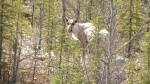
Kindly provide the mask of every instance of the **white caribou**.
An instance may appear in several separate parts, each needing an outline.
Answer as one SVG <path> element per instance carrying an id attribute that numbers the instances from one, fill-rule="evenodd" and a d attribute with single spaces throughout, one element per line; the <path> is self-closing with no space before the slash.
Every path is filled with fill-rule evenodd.
<path id="1" fill-rule="evenodd" d="M 64 19 L 66 20 L 66 24 L 67 30 L 71 35 L 72 38 L 76 40 L 80 40 L 81 43 L 83 48 L 87 48 L 88 46 L 88 42 L 93 36 L 94 38 L 94 33 L 96 33 L 95 30 L 95 26 L 91 23 L 87 22 L 89 23 L 80 23 L 79 24 L 78 19 L 74 20 L 70 19 Z M 104 30 L 100 30 L 99 33 L 100 35 L 101 33 L 102 37 L 106 38 L 107 35 L 108 37 L 109 32 L 107 30 L 103 29 Z"/>

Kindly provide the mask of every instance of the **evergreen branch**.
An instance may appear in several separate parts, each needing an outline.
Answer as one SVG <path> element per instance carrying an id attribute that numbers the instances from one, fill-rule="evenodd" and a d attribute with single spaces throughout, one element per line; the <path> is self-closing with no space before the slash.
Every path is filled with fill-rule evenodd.
<path id="1" fill-rule="evenodd" d="M 112 54 L 114 55 L 121 50 L 127 45 L 137 36 L 142 32 L 143 26 L 147 23 L 147 19 L 149 15 L 150 10 L 149 10 L 145 17 L 143 22 L 138 32 L 129 40 L 121 47 Z"/>

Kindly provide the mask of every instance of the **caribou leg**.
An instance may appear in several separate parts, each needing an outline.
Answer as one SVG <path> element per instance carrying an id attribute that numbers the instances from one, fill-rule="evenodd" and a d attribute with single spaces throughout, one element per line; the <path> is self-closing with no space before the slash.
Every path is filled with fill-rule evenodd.
<path id="1" fill-rule="evenodd" d="M 82 47 L 82 59 L 84 63 L 86 60 L 86 49 L 88 46 L 87 35 L 86 37 L 85 32 L 80 32 L 78 35 L 78 39 L 80 40 Z"/>

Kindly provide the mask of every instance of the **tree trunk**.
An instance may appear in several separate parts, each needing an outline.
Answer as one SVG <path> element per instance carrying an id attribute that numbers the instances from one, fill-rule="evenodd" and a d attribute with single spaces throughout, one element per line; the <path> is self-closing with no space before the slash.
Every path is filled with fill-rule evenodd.
<path id="1" fill-rule="evenodd" d="M 113 41 L 113 35 L 114 37 L 113 33 L 115 28 L 114 27 L 115 23 L 114 25 L 115 20 L 114 17 L 115 17 L 114 12 L 115 7 L 114 9 L 115 5 L 114 7 L 114 0 L 111 0 L 110 3 L 110 13 L 109 26 L 108 30 L 109 30 L 108 44 L 108 50 L 106 56 L 106 84 L 111 84 L 111 78 L 112 80 L 111 71 L 111 67 L 112 55 L 113 57 L 112 53 L 113 47 L 112 49 Z"/>
<path id="2" fill-rule="evenodd" d="M 22 41 L 22 36 L 23 38 L 22 33 L 22 27 L 21 30 L 21 36 L 20 43 L 17 45 L 21 46 L 18 48 L 18 55 L 16 65 L 16 79 L 17 81 L 18 75 L 19 66 L 21 53 Z"/>
<path id="3" fill-rule="evenodd" d="M 34 56 L 35 56 L 34 59 L 34 63 L 33 72 L 32 79 L 32 83 L 30 84 L 34 84 L 35 73 L 36 71 L 34 70 L 36 70 L 37 58 L 36 60 L 37 54 L 37 47 L 36 49 L 37 45 L 35 43 L 34 50 L 35 48 L 34 53 L 35 51 Z"/>
<path id="4" fill-rule="evenodd" d="M 49 55 L 49 59 L 50 59 L 48 62 L 48 67 L 52 66 L 54 66 L 50 64 L 53 64 L 52 58 L 50 57 L 52 57 L 51 52 L 54 52 L 52 51 L 53 49 L 52 44 L 53 46 L 53 34 L 54 34 L 53 30 L 54 26 L 54 22 L 53 21 L 55 20 L 51 19 L 51 17 L 52 16 L 48 15 L 48 22 L 52 23 L 47 25 L 49 26 L 47 27 L 48 29 L 47 36 L 48 34 L 49 38 L 47 38 L 47 44 L 48 46 L 47 47 Z M 48 10 L 49 15 L 50 14 L 52 9 L 51 9 L 53 2 L 52 2 L 49 0 L 48 5 L 49 3 Z M 50 73 L 50 69 L 48 69 L 48 77 Z"/>
<path id="5" fill-rule="evenodd" d="M 32 18 L 31 25 L 33 29 L 34 21 L 34 9 L 35 9 L 34 5 L 35 7 L 34 2 L 36 1 L 33 0 L 32 3 Z"/>
<path id="6" fill-rule="evenodd" d="M 63 46 L 64 38 L 63 39 L 64 35 L 63 35 L 65 31 L 64 32 L 65 26 L 65 13 L 66 9 L 65 8 L 65 4 L 66 0 L 62 0 L 62 19 L 63 27 L 64 27 L 61 32 L 62 32 L 61 41 L 61 48 L 59 58 L 59 69 L 61 69 L 62 59 Z"/>
<path id="7" fill-rule="evenodd" d="M 34 84 L 34 79 L 35 75 L 36 65 L 37 61 L 36 63 L 37 59 L 36 60 L 37 55 L 37 44 L 38 43 L 34 42 L 34 53 L 35 51 L 34 56 L 33 62 L 34 64 L 32 78 L 32 83 L 30 84 Z M 29 1 L 32 2 L 32 18 L 31 25 L 33 29 L 34 27 L 34 18 L 35 4 L 35 0 L 30 1 L 32 0 Z M 35 36 L 34 38 L 36 38 Z"/>
<path id="8" fill-rule="evenodd" d="M 16 69 L 17 57 L 17 53 L 18 47 L 17 49 L 18 43 L 18 38 L 16 36 L 15 41 L 13 44 L 13 50 L 14 54 L 13 59 L 13 79 L 12 77 L 13 84 L 15 84 L 17 81 L 17 74 Z M 17 36 L 17 31 L 16 34 Z"/>
<path id="9" fill-rule="evenodd" d="M 150 23 L 149 23 L 147 28 L 147 32 L 150 32 Z M 149 4 L 149 9 L 147 10 L 150 10 L 150 6 Z M 150 17 L 150 11 L 149 13 L 149 19 Z M 149 2 L 150 4 L 150 1 Z"/>
<path id="10" fill-rule="evenodd" d="M 1 1 L 1 6 L 0 19 L 0 83 L 2 80 L 1 81 L 2 75 L 2 68 L 1 64 L 2 58 L 2 51 L 3 37 L 3 14 L 4 4 L 4 0 Z"/>
<path id="11" fill-rule="evenodd" d="M 39 39 L 38 48 L 40 51 L 41 47 L 42 35 L 42 30 L 44 19 L 44 0 L 42 0 L 42 7 L 40 9 L 40 18 L 39 23 L 40 21 L 39 34 Z"/>
<path id="12" fill-rule="evenodd" d="M 81 17 L 80 16 L 80 0 L 77 0 L 77 18 Z"/>
<path id="13" fill-rule="evenodd" d="M 44 23 L 44 0 L 42 0 L 42 7 L 40 8 L 40 19 L 39 19 L 39 23 L 40 25 L 39 25 L 39 40 L 38 40 L 38 45 L 36 45 L 36 43 L 35 43 L 35 55 L 34 56 L 35 56 L 35 59 L 34 59 L 35 61 L 34 61 L 34 69 L 33 69 L 32 84 L 34 84 L 35 81 L 34 82 L 35 74 L 36 74 L 36 66 L 37 66 L 37 62 L 39 62 L 37 61 L 37 54 L 41 50 L 41 42 L 42 42 L 42 28 L 43 28 L 43 23 Z M 36 48 L 36 46 L 39 48 Z M 34 5 L 33 5 L 34 8 Z M 33 23 L 33 24 L 35 24 Z M 34 9 L 33 9 L 34 10 Z M 34 11 L 33 11 L 34 12 Z"/>
<path id="14" fill-rule="evenodd" d="M 19 55 L 21 54 L 18 55 L 16 55 L 22 51 L 17 52 L 18 50 L 19 41 L 18 43 L 19 39 L 19 35 L 18 37 L 19 29 L 19 19 L 20 21 L 19 17 L 20 19 L 19 13 L 20 15 L 20 11 L 17 11 L 17 18 L 16 27 L 15 34 L 13 48 L 14 52 L 14 56 L 13 59 L 14 57 L 13 70 L 13 84 L 17 83 L 17 79 L 18 71 L 19 61 L 18 57 L 21 57 Z M 20 9 L 20 8 L 21 7 L 17 8 Z M 20 5 L 19 3 L 18 5 Z M 17 65 L 17 63 L 18 63 L 18 64 Z"/>
<path id="15" fill-rule="evenodd" d="M 130 0 L 130 17 L 129 21 L 130 23 L 129 32 L 129 36 L 128 40 L 130 40 L 132 36 L 132 19 L 133 15 L 132 10 L 133 4 L 132 0 Z M 132 43 L 131 40 L 128 46 L 128 52 L 126 53 L 128 53 L 127 57 L 130 58 L 131 54 L 132 47 Z"/>

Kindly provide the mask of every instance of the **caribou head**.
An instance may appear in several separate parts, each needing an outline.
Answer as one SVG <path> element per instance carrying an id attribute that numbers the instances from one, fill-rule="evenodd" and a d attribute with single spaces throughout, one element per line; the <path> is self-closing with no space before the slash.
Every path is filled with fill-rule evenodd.
<path id="1" fill-rule="evenodd" d="M 66 23 L 66 28 L 68 32 L 68 33 L 72 34 L 70 35 L 73 39 L 77 40 L 81 40 L 84 39 L 85 40 L 89 39 L 90 36 L 91 38 L 94 28 L 96 27 L 92 25 L 94 24 L 88 22 L 86 23 L 79 23 L 78 21 L 78 17 L 76 20 L 70 19 L 65 19 Z"/>
<path id="2" fill-rule="evenodd" d="M 75 20 L 71 19 L 67 20 L 69 19 L 65 18 L 66 23 L 68 32 L 71 33 L 74 25 L 78 22 L 78 19 Z"/>

